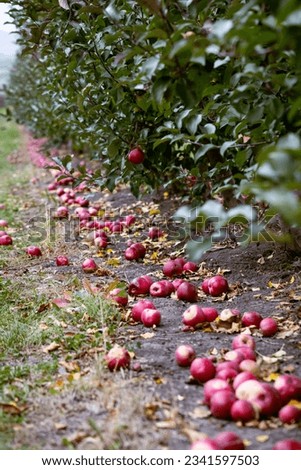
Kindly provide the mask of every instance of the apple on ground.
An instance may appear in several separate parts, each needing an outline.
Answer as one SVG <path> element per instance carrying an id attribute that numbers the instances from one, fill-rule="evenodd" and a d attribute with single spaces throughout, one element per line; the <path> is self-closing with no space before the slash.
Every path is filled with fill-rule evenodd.
<path id="1" fill-rule="evenodd" d="M 181 283 L 176 291 L 177 297 L 180 300 L 191 302 L 196 302 L 198 298 L 198 292 L 197 287 L 193 284 L 187 281 L 183 281 L 185 282 Z"/>
<path id="2" fill-rule="evenodd" d="M 203 389 L 204 399 L 204 404 L 209 405 L 212 397 L 216 392 L 223 390 L 225 390 L 233 392 L 233 389 L 227 380 L 224 380 L 215 376 L 215 377 L 205 382 Z"/>
<path id="3" fill-rule="evenodd" d="M 254 338 L 249 334 L 243 333 L 238 334 L 240 335 L 235 336 L 233 340 L 232 341 L 232 348 L 235 349 L 236 349 L 243 346 L 247 346 L 255 350 L 256 346 L 256 343 Z"/>
<path id="4" fill-rule="evenodd" d="M 238 434 L 235 433 L 230 431 L 224 431 L 222 432 L 221 432 L 215 436 L 215 440 L 222 451 L 223 450 L 243 450 L 245 449 L 245 445 L 243 441 Z"/>
<path id="5" fill-rule="evenodd" d="M 271 384 L 257 380 L 248 380 L 240 384 L 235 390 L 236 398 L 249 401 L 259 412 L 260 416 L 264 417 L 268 417 L 276 414 L 279 410 L 281 403 L 280 395 L 277 391 Z"/>
<path id="6" fill-rule="evenodd" d="M 161 322 L 161 313 L 156 309 L 147 308 L 142 311 L 141 316 L 141 322 L 142 322 L 144 326 L 149 327 L 159 326 Z"/>
<path id="7" fill-rule="evenodd" d="M 214 439 L 207 437 L 203 438 L 200 438 L 193 442 L 190 447 L 191 450 L 220 450 L 219 446 L 218 445 Z"/>
<path id="8" fill-rule="evenodd" d="M 189 367 L 196 356 L 196 354 L 195 350 L 192 345 L 188 344 L 184 344 L 178 346 L 175 352 L 175 358 L 178 365 L 182 367 Z"/>
<path id="9" fill-rule="evenodd" d="M 40 248 L 36 246 L 32 245 L 26 248 L 26 252 L 29 256 L 33 257 L 37 257 L 42 256 L 42 253 Z"/>
<path id="10" fill-rule="evenodd" d="M 148 294 L 150 290 L 150 286 L 152 285 L 154 281 L 151 277 L 147 275 L 145 275 L 135 278 L 129 283 L 128 290 L 129 295 L 133 296 L 144 295 Z"/>
<path id="11" fill-rule="evenodd" d="M 128 368 L 130 364 L 131 358 L 129 353 L 127 349 L 118 345 L 114 345 L 112 349 L 111 348 L 105 356 L 105 360 L 107 364 L 109 370 L 112 371 L 118 370 L 122 368 Z"/>
<path id="12" fill-rule="evenodd" d="M 56 257 L 56 265 L 59 266 L 65 266 L 69 265 L 69 261 L 68 257 L 63 255 L 60 255 Z"/>
<path id="13" fill-rule="evenodd" d="M 210 410 L 212 414 L 215 418 L 222 419 L 227 419 L 231 418 L 231 408 L 233 404 L 236 400 L 235 392 L 231 390 L 220 390 L 213 394 L 210 400 Z"/>
<path id="14" fill-rule="evenodd" d="M 132 306 L 131 313 L 132 319 L 136 322 L 141 322 L 141 315 L 144 309 L 148 308 L 151 309 L 156 309 L 155 305 L 149 300 L 145 299 L 141 299 Z"/>
<path id="15" fill-rule="evenodd" d="M 82 266 L 83 271 L 87 273 L 92 273 L 96 271 L 97 271 L 98 267 L 97 263 L 95 262 L 93 258 L 88 258 L 83 261 Z"/>
<path id="16" fill-rule="evenodd" d="M 198 325 L 206 321 L 205 316 L 201 307 L 195 304 L 196 305 L 192 305 L 185 310 L 182 316 L 182 323 L 187 326 L 193 327 L 194 328 Z"/>
<path id="17" fill-rule="evenodd" d="M 244 312 L 241 319 L 242 323 L 243 326 L 246 327 L 254 326 L 257 328 L 259 328 L 260 323 L 263 318 L 262 318 L 261 314 L 255 311 L 248 311 Z"/>
<path id="18" fill-rule="evenodd" d="M 162 270 L 164 275 L 168 277 L 172 277 L 180 275 L 183 273 L 183 263 L 181 259 L 177 258 L 175 259 L 171 259 L 164 263 Z"/>
<path id="19" fill-rule="evenodd" d="M 286 439 L 276 442 L 272 449 L 273 450 L 301 450 L 301 439 L 300 441 L 293 439 Z"/>
<path id="20" fill-rule="evenodd" d="M 155 282 L 151 284 L 149 291 L 150 295 L 154 297 L 166 297 L 170 295 L 175 289 L 171 281 L 165 280 L 161 280 Z"/>
<path id="21" fill-rule="evenodd" d="M 270 317 L 267 317 L 262 320 L 261 321 L 259 325 L 259 329 L 263 336 L 268 337 L 273 336 L 277 333 L 278 329 L 278 324 L 276 320 L 274 318 Z"/>
<path id="22" fill-rule="evenodd" d="M 257 418 L 257 413 L 251 402 L 246 400 L 240 399 L 238 399 L 232 404 L 230 412 L 231 416 L 231 418 L 235 421 L 247 422 L 253 420 Z"/>
<path id="23" fill-rule="evenodd" d="M 192 362 L 190 368 L 190 373 L 192 377 L 196 380 L 201 383 L 204 383 L 213 378 L 214 378 L 216 371 L 215 365 L 213 363 L 210 359 L 205 357 L 206 358 L 195 358 Z"/>
<path id="24" fill-rule="evenodd" d="M 113 300 L 119 305 L 125 307 L 128 303 L 128 296 L 124 288 L 120 288 L 116 287 L 109 292 L 108 297 Z"/>

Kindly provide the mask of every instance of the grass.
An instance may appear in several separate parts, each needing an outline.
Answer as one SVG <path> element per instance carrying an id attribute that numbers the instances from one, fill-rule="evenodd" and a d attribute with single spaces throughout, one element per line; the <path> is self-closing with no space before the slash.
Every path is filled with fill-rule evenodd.
<path id="1" fill-rule="evenodd" d="M 0 150 L 0 169 L 1 179 L 0 202 L 5 204 L 5 209 L 0 211 L 0 218 L 7 219 L 14 242 L 13 246 L 0 247 L 0 449 L 14 448 L 14 429 L 26 424 L 26 408 L 35 400 L 49 400 L 69 389 L 72 400 L 72 387 L 78 386 L 73 381 L 74 377 L 84 375 L 95 366 L 95 358 L 101 362 L 103 353 L 110 348 L 117 334 L 121 319 L 121 312 L 115 305 L 98 294 L 91 293 L 88 286 L 84 288 L 81 280 L 76 273 L 67 270 L 56 274 L 52 262 L 55 253 L 70 249 L 56 232 L 56 238 L 48 243 L 44 240 L 43 245 L 44 259 L 29 259 L 24 252 L 24 246 L 29 244 L 32 234 L 32 208 L 38 207 L 38 217 L 43 207 L 35 189 L 30 184 L 32 166 L 21 159 L 12 162 L 7 157 L 15 152 L 22 143 L 22 135 L 17 125 L 12 122 L 7 122 L 0 115 L 0 139 L 3 144 Z M 54 298 L 64 296 L 65 291 L 71 296 L 71 302 L 64 308 L 58 308 L 51 302 Z M 54 344 L 54 349 L 46 349 Z"/>

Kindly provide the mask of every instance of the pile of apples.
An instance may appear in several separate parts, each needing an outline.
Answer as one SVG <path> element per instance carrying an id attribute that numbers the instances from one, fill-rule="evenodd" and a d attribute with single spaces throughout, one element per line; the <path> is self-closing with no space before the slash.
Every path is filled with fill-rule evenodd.
<path id="1" fill-rule="evenodd" d="M 277 416 L 284 425 L 301 422 L 301 410 L 289 401 L 301 399 L 301 378 L 292 374 L 282 374 L 278 376 L 273 384 L 260 379 L 258 367 L 256 361 L 257 357 L 255 340 L 250 334 L 242 333 L 234 337 L 232 344 L 232 349 L 225 353 L 217 363 L 212 357 L 198 357 L 193 347 L 188 344 L 182 344 L 175 350 L 175 360 L 180 367 L 189 367 L 190 375 L 195 382 L 203 385 L 203 403 L 208 406 L 212 415 L 216 418 L 244 422 Z"/>

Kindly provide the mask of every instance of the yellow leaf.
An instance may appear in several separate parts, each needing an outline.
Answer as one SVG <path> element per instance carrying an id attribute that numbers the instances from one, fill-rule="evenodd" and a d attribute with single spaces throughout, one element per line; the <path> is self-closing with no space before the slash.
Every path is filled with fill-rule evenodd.
<path id="1" fill-rule="evenodd" d="M 258 435 L 257 437 L 256 435 L 256 440 L 259 442 L 263 443 L 269 440 L 269 435 Z"/>
<path id="2" fill-rule="evenodd" d="M 289 400 L 291 401 L 287 404 L 292 405 L 301 410 L 301 402 L 296 400 Z"/>
<path id="3" fill-rule="evenodd" d="M 153 215 L 160 214 L 160 210 L 156 208 L 151 209 L 149 211 L 149 215 Z"/>
<path id="4" fill-rule="evenodd" d="M 158 252 L 156 251 L 152 253 L 150 257 L 151 260 L 157 260 L 158 258 Z"/>
<path id="5" fill-rule="evenodd" d="M 106 263 L 107 264 L 111 266 L 119 266 L 120 264 L 120 259 L 118 258 L 111 258 L 107 260 Z"/>

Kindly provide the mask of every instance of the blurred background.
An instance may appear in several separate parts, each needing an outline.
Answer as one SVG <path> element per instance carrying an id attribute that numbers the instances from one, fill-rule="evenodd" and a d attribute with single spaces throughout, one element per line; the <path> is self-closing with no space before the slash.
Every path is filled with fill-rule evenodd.
<path id="1" fill-rule="evenodd" d="M 0 3 L 0 102 L 1 98 L 3 87 L 8 81 L 9 75 L 10 70 L 13 65 L 15 57 L 17 50 L 15 29 L 14 25 L 8 24 L 10 18 L 7 13 L 9 9 L 9 4 Z"/>

